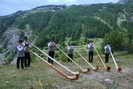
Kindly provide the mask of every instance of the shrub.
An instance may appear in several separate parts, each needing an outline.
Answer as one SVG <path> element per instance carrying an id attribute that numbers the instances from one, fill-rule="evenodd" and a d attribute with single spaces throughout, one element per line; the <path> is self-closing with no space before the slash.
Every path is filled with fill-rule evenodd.
<path id="1" fill-rule="evenodd" d="M 113 31 L 109 33 L 106 34 L 104 38 L 104 42 L 103 45 L 108 44 L 106 43 L 110 43 L 113 49 L 117 51 L 120 50 L 125 50 L 126 47 L 127 49 L 128 43 L 128 38 L 126 33 L 122 32 L 118 31 L 120 30 L 117 30 Z"/>

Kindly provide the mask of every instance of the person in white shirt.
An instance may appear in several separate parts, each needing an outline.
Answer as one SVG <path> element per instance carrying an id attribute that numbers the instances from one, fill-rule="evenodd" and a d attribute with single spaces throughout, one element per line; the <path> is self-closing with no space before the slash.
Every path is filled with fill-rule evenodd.
<path id="1" fill-rule="evenodd" d="M 74 50 L 74 46 L 71 44 L 69 44 L 67 48 L 67 51 L 68 55 L 72 60 L 73 58 Z M 70 62 L 72 61 L 68 58 L 68 62 Z"/>
<path id="2" fill-rule="evenodd" d="M 56 45 L 54 41 L 52 39 L 48 44 L 48 53 L 50 57 L 54 58 L 56 47 Z M 53 64 L 53 60 L 50 60 L 52 59 L 48 57 L 48 62 L 52 64 Z"/>
<path id="3" fill-rule="evenodd" d="M 18 69 L 20 68 L 20 63 L 21 65 L 22 70 L 23 68 L 24 70 L 24 47 L 22 43 L 24 42 L 21 40 L 20 41 L 19 39 L 18 44 L 16 48 L 17 52 L 17 64 L 16 62 L 17 66 L 17 70 Z"/>
<path id="4" fill-rule="evenodd" d="M 24 43 L 23 41 L 24 48 L 25 60 L 25 67 L 30 67 L 31 63 L 31 58 L 29 49 L 31 45 L 31 43 L 29 42 L 27 37 L 25 35 L 24 39 Z"/>
<path id="5" fill-rule="evenodd" d="M 88 46 L 87 44 L 88 52 L 88 56 L 89 62 L 91 62 L 92 64 L 93 60 L 94 50 L 94 46 L 93 41 L 89 41 Z"/>
<path id="6" fill-rule="evenodd" d="M 111 51 L 111 47 L 109 43 L 107 44 L 106 44 L 104 48 L 105 52 L 105 63 L 108 63 L 109 61 L 109 56 Z"/>

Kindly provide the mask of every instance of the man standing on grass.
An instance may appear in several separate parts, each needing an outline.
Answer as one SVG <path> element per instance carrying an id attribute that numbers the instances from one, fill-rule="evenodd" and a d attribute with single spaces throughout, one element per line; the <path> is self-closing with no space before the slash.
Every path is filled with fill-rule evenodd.
<path id="1" fill-rule="evenodd" d="M 70 57 L 72 59 L 73 59 L 74 47 L 72 44 L 69 44 L 67 48 L 67 51 L 68 55 L 70 58 L 68 58 L 68 62 L 71 62 Z"/>
<path id="2" fill-rule="evenodd" d="M 31 62 L 31 58 L 29 48 L 31 44 L 28 40 L 28 39 L 25 35 L 24 39 L 24 43 L 23 41 L 24 48 L 25 60 L 25 67 L 30 67 Z"/>
<path id="3" fill-rule="evenodd" d="M 48 58 L 48 62 L 52 64 L 53 64 L 53 59 L 52 61 L 50 57 L 52 57 L 53 58 L 54 58 L 56 46 L 55 42 L 52 40 L 48 43 L 48 55 L 49 53 L 50 58 L 49 56 Z"/>
<path id="4" fill-rule="evenodd" d="M 93 63 L 93 59 L 94 51 L 94 45 L 92 40 L 91 39 L 88 43 L 87 47 L 88 49 L 88 56 L 89 62 Z"/>
<path id="5" fill-rule="evenodd" d="M 22 43 L 24 42 L 21 40 L 19 40 L 18 43 L 17 48 L 16 46 L 17 52 L 17 64 L 16 62 L 17 66 L 17 70 L 18 69 L 20 68 L 20 64 L 21 64 L 21 68 L 24 69 L 24 47 Z"/>
<path id="6" fill-rule="evenodd" d="M 109 56 L 111 51 L 111 47 L 109 43 L 107 45 L 106 44 L 104 48 L 105 52 L 105 63 L 108 63 L 109 61 Z"/>

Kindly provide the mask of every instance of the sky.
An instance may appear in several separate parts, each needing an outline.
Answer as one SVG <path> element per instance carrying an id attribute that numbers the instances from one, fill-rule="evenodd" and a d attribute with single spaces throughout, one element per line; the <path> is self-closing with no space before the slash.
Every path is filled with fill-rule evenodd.
<path id="1" fill-rule="evenodd" d="M 76 5 L 81 4 L 87 4 L 102 3 L 108 3 L 113 2 L 115 3 L 119 0 L 0 0 L 0 16 L 8 15 L 20 10 L 28 10 L 34 8 L 38 6 L 47 5 L 52 5 L 50 4 L 57 5 L 63 5 L 61 4 L 66 5 L 78 4 Z"/>

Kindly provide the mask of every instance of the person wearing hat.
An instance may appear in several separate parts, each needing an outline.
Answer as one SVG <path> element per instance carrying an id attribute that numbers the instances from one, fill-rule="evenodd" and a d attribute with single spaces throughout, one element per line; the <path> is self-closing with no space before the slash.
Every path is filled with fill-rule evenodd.
<path id="1" fill-rule="evenodd" d="M 50 58 L 49 56 L 48 58 L 48 62 L 52 64 L 53 64 L 53 59 L 52 61 L 50 57 L 52 57 L 53 58 L 54 58 L 56 46 L 55 42 L 52 40 L 48 43 L 48 55 L 49 53 Z"/>
<path id="2" fill-rule="evenodd" d="M 89 41 L 87 46 L 88 50 L 88 56 L 89 62 L 91 62 L 92 64 L 93 60 L 94 50 L 94 46 L 93 41 Z"/>
<path id="3" fill-rule="evenodd" d="M 17 52 L 17 62 L 16 65 L 18 70 L 20 68 L 20 64 L 21 64 L 21 68 L 24 69 L 24 47 L 22 43 L 24 42 L 21 40 L 20 41 L 19 39 L 18 44 L 16 48 Z"/>

